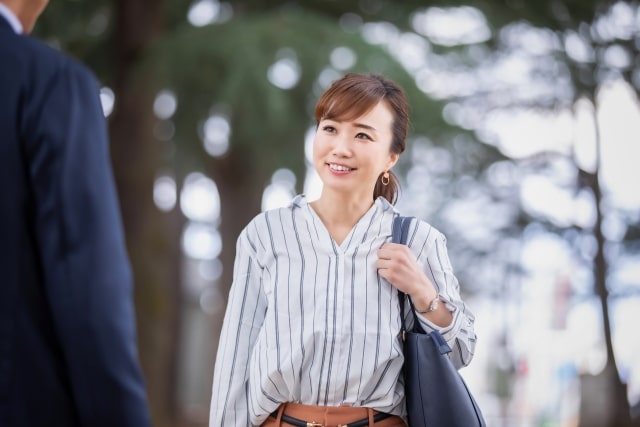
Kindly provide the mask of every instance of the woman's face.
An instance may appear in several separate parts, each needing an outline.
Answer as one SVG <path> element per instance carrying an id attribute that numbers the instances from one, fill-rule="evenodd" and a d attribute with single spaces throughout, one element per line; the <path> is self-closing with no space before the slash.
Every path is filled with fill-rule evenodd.
<path id="1" fill-rule="evenodd" d="M 340 121 L 327 119 L 320 121 L 314 140 L 313 151 L 313 159 L 314 165 L 326 189 L 341 192 L 347 192 L 351 195 L 358 196 L 371 197 L 376 181 L 381 173 L 390 169 L 397 161 L 399 155 L 390 152 L 392 133 L 393 115 L 385 103 L 381 101 L 367 113 L 351 121 Z"/>

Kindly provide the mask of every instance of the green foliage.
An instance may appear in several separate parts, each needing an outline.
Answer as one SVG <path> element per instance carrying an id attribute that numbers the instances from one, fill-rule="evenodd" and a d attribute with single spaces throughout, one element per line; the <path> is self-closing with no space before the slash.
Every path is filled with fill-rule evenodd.
<path id="1" fill-rule="evenodd" d="M 157 41 L 149 56 L 143 75 L 154 77 L 154 86 L 158 89 L 167 88 L 177 93 L 178 109 L 174 118 L 176 125 L 176 139 L 180 149 L 187 150 L 197 157 L 205 155 L 197 131 L 212 109 L 218 108 L 230 116 L 232 124 L 232 145 L 249 147 L 253 157 L 247 159 L 247 168 L 256 168 L 263 175 L 281 167 L 290 168 L 303 177 L 304 160 L 303 153 L 305 132 L 313 123 L 313 106 L 322 89 L 318 83 L 318 75 L 329 66 L 331 52 L 337 47 L 346 46 L 356 53 L 357 62 L 351 71 L 381 73 L 398 82 L 406 89 L 414 114 L 413 130 L 417 133 L 434 133 L 449 126 L 442 119 L 440 104 L 430 100 L 417 89 L 413 80 L 390 55 L 381 48 L 366 44 L 359 35 L 346 32 L 334 21 L 310 12 L 293 8 L 284 8 L 271 12 L 238 17 L 224 24 L 197 28 L 184 26 L 178 33 Z M 301 77 L 296 86 L 289 90 L 283 90 L 270 83 L 267 76 L 269 68 L 277 59 L 283 48 L 292 53 L 301 68 Z"/>
<path id="2" fill-rule="evenodd" d="M 42 38 L 49 43 L 74 56 L 90 66 L 101 78 L 110 71 L 111 52 L 108 45 L 112 21 L 112 0 L 94 0 L 90 1 L 74 0 L 52 0 L 38 20 L 34 30 L 34 36 Z"/>

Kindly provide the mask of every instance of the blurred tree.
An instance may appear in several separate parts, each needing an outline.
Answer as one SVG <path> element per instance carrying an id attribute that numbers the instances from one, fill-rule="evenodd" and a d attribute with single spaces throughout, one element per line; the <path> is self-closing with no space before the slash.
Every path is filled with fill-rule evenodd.
<path id="1" fill-rule="evenodd" d="M 476 4 L 484 11 L 495 32 L 488 42 L 494 48 L 470 67 L 479 69 L 510 57 L 528 57 L 538 65 L 531 67 L 529 81 L 539 81 L 541 90 L 536 96 L 517 96 L 516 86 L 498 82 L 488 87 L 479 87 L 470 95 L 458 96 L 457 101 L 478 111 L 480 116 L 486 118 L 492 110 L 501 109 L 538 111 L 547 110 L 555 114 L 576 109 L 578 104 L 586 102 L 592 106 L 596 145 L 596 163 L 594 168 L 581 165 L 574 153 L 564 154 L 549 152 L 516 161 L 521 171 L 530 168 L 545 169 L 551 173 L 559 160 L 570 163 L 575 171 L 574 189 L 576 194 L 586 192 L 592 196 L 595 219 L 593 226 L 560 226 L 551 219 L 537 213 L 529 213 L 519 219 L 520 224 L 535 222 L 543 224 L 551 231 L 566 238 L 584 264 L 590 266 L 593 272 L 594 291 L 600 302 L 607 359 L 605 367 L 601 373 L 592 378 L 582 375 L 581 426 L 627 426 L 632 424 L 625 385 L 621 381 L 613 347 L 609 306 L 611 293 L 609 268 L 610 263 L 606 256 L 607 242 L 603 232 L 603 220 L 606 215 L 628 218 L 625 246 L 637 248 L 638 240 L 634 232 L 637 228 L 633 215 L 613 205 L 601 183 L 600 153 L 601 147 L 598 113 L 599 107 L 598 96 L 602 88 L 611 82 L 622 80 L 638 95 L 640 91 L 640 73 L 637 60 L 640 56 L 640 29 L 637 25 L 638 2 L 583 1 L 579 2 L 532 2 L 494 1 Z M 595 256 L 585 255 L 581 247 L 584 238 L 590 235 L 596 243 Z M 448 63 L 448 72 L 454 72 L 469 69 L 469 63 Z M 551 42 L 551 49 L 540 49 L 540 36 Z M 495 94 L 503 90 L 505 95 L 496 99 Z M 520 40 L 514 41 L 515 32 L 521 34 Z M 619 296 L 627 292 L 623 289 L 618 289 Z M 555 89 L 550 94 L 544 86 Z"/>
<path id="2" fill-rule="evenodd" d="M 581 377 L 581 390 L 580 425 L 584 427 L 608 426 L 615 427 L 632 425 L 626 387 L 621 381 L 613 346 L 611 328 L 609 270 L 610 263 L 605 254 L 607 242 L 603 232 L 603 220 L 606 215 L 616 215 L 615 206 L 605 202 L 606 192 L 601 185 L 601 147 L 599 123 L 597 116 L 599 109 L 598 95 L 601 89 L 610 82 L 622 79 L 635 90 L 637 96 L 640 91 L 640 77 L 632 59 L 640 57 L 640 46 L 634 42 L 640 35 L 640 30 L 634 22 L 634 17 L 639 11 L 637 2 L 581 2 L 579 11 L 574 9 L 570 3 L 561 8 L 555 8 L 553 14 L 547 14 L 547 20 L 531 20 L 534 25 L 538 22 L 555 32 L 560 47 L 555 51 L 556 59 L 562 65 L 548 75 L 566 82 L 571 89 L 567 97 L 558 97 L 549 107 L 557 111 L 566 108 L 574 109 L 579 103 L 586 101 L 593 106 L 593 124 L 595 128 L 596 149 L 596 163 L 593 169 L 581 165 L 574 156 L 568 159 L 575 167 L 575 194 L 585 191 L 592 195 L 594 209 L 596 213 L 595 224 L 590 227 L 571 226 L 581 236 L 592 236 L 597 244 L 595 254 L 592 259 L 587 255 L 585 263 L 592 266 L 595 293 L 600 302 L 607 359 L 605 367 L 601 373 L 592 378 L 586 374 Z M 571 239 L 577 254 L 581 254 L 580 239 Z M 549 154 L 547 166 L 552 165 L 558 154 Z M 610 58 L 614 51 L 620 55 L 618 61 Z M 558 228 L 553 223 L 547 223 L 552 230 Z M 625 240 L 630 243 L 634 240 L 628 235 Z M 627 217 L 624 212 L 618 212 L 621 217 Z M 619 294 L 624 295 L 624 289 Z"/>

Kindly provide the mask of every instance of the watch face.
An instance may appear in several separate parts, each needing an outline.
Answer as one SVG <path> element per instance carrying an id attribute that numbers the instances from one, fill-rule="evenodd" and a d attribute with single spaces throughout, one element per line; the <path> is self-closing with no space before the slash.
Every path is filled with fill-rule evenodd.
<path id="1" fill-rule="evenodd" d="M 426 310 L 421 311 L 416 308 L 416 312 L 419 313 L 424 314 L 429 313 L 438 309 L 441 301 L 439 295 L 434 299 L 430 303 Z"/>

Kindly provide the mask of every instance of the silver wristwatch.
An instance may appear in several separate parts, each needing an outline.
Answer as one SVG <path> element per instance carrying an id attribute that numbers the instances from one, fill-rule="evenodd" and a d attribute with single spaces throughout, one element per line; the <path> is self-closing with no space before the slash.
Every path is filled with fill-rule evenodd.
<path id="1" fill-rule="evenodd" d="M 441 296 L 437 295 L 436 296 L 430 303 L 427 309 L 420 311 L 421 310 L 416 310 L 416 312 L 422 314 L 426 314 L 434 311 L 437 310 L 440 304 L 440 297 Z"/>

